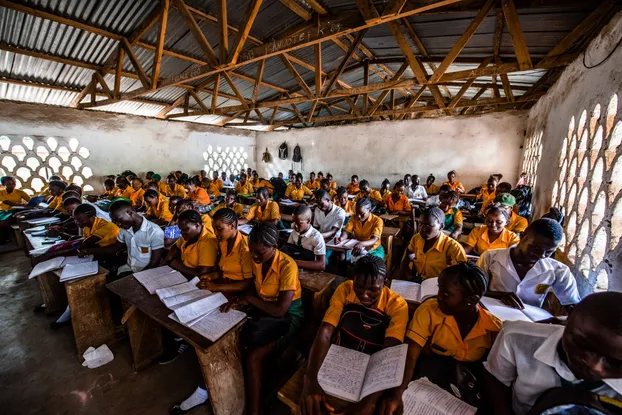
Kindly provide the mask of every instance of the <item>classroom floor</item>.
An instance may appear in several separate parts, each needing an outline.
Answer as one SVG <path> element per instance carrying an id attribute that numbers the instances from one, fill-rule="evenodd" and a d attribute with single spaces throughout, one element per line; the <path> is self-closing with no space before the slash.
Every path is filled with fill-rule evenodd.
<path id="1" fill-rule="evenodd" d="M 107 414 L 133 414 L 166 415 L 171 406 L 188 396 L 195 388 L 201 375 L 194 354 L 188 351 L 173 363 L 166 365 L 154 364 L 137 374 L 132 368 L 132 359 L 128 340 L 124 339 L 111 348 L 115 356 L 113 361 L 99 368 L 93 369 L 82 367 L 78 360 L 71 325 L 53 332 L 48 325 L 56 319 L 31 311 L 42 302 L 36 282 L 27 278 L 31 268 L 29 260 L 19 251 L 7 254 L 0 254 L 0 347 L 0 412 L 4 415 L 14 415 L 43 414 L 47 415 L 74 414 L 102 415 Z M 289 413 L 277 402 L 265 413 L 274 414 Z M 190 412 L 190 415 L 212 413 L 203 407 Z"/>

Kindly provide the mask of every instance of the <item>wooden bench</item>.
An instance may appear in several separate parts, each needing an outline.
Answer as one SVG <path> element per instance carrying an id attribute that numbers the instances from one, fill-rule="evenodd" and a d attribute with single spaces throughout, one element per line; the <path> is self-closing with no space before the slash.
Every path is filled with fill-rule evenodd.
<path id="1" fill-rule="evenodd" d="M 385 261 L 387 269 L 387 273 L 390 273 L 392 269 L 393 257 L 393 239 L 400 234 L 400 228 L 388 227 L 384 227 L 382 233 L 381 242 L 386 252 Z"/>
<path id="2" fill-rule="evenodd" d="M 299 402 L 303 387 L 304 376 L 306 369 L 306 364 L 299 368 L 296 372 L 278 392 L 277 397 L 278 395 L 279 400 L 289 407 L 292 415 L 300 415 Z"/>

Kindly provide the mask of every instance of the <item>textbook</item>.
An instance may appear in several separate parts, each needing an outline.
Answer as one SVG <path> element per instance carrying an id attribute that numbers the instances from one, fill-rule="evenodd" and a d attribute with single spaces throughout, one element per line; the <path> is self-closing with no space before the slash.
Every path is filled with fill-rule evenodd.
<path id="1" fill-rule="evenodd" d="M 428 380 L 424 377 L 411 382 L 402 396 L 402 400 L 404 407 L 403 415 L 419 415 L 423 414 L 430 415 L 473 415 L 477 412 L 476 408 L 462 401 L 453 395 Z"/>
<path id="2" fill-rule="evenodd" d="M 438 278 L 430 278 L 423 281 L 421 284 L 413 282 L 400 280 L 391 280 L 391 290 L 403 297 L 405 300 L 418 303 L 421 303 L 427 299 L 436 296 L 438 293 Z"/>
<path id="3" fill-rule="evenodd" d="M 253 228 L 253 226 L 249 224 L 239 225 L 238 229 L 241 233 L 248 236 L 252 230 Z"/>
<path id="4" fill-rule="evenodd" d="M 384 349 L 375 353 L 371 356 L 360 352 L 333 344 L 330 348 L 318 373 L 318 382 L 326 394 L 354 403 L 358 402 L 370 394 L 399 386 L 403 381 L 408 345 L 404 344 Z"/>
<path id="5" fill-rule="evenodd" d="M 155 294 L 156 290 L 187 282 L 187 279 L 180 273 L 167 266 L 161 266 L 163 267 L 154 268 L 132 274 L 139 282 L 139 283 L 145 287 L 150 294 Z"/>
<path id="6" fill-rule="evenodd" d="M 172 309 L 174 312 L 176 319 L 183 324 L 187 324 L 204 316 L 228 302 L 227 298 L 221 293 L 213 293 L 209 291 L 199 290 L 195 290 L 201 293 L 202 296 L 174 306 Z M 194 290 L 190 292 L 195 292 Z"/>
<path id="7" fill-rule="evenodd" d="M 197 276 L 190 281 L 185 282 L 180 284 L 162 288 L 156 290 L 156 294 L 162 301 L 167 298 L 171 298 L 197 289 L 197 285 L 200 280 Z"/>
<path id="8" fill-rule="evenodd" d="M 98 261 L 93 261 L 87 262 L 73 264 L 69 264 L 64 267 L 62 272 L 60 276 L 60 282 L 64 282 L 67 281 L 81 278 L 97 274 L 99 269 Z"/>
<path id="9" fill-rule="evenodd" d="M 383 214 L 379 215 L 380 218 L 386 221 L 390 221 L 399 218 L 399 215 L 391 214 Z"/>
<path id="10" fill-rule="evenodd" d="M 68 265 L 74 265 L 82 263 L 87 263 L 93 261 L 93 256 L 89 254 L 89 256 L 82 258 L 76 256 L 66 257 L 61 256 L 45 261 L 39 263 L 34 267 L 29 275 L 29 279 L 36 277 L 42 274 L 47 272 L 52 271 L 63 268 Z"/>
<path id="11" fill-rule="evenodd" d="M 246 314 L 240 311 L 232 309 L 225 313 L 221 312 L 218 307 L 205 315 L 186 324 L 180 322 L 174 313 L 169 314 L 169 318 L 187 327 L 213 342 L 217 341 L 221 337 L 240 322 L 246 318 Z"/>
<path id="12" fill-rule="evenodd" d="M 344 240 L 340 243 L 336 243 L 335 239 L 334 238 L 326 242 L 326 248 L 328 249 L 347 250 L 351 250 L 353 249 L 355 245 L 359 243 L 359 241 L 355 239 L 350 239 Z"/>
<path id="13" fill-rule="evenodd" d="M 480 301 L 484 305 L 487 310 L 503 321 L 522 321 L 535 322 L 548 319 L 553 317 L 549 312 L 541 308 L 526 304 L 524 310 L 515 309 L 504 304 L 499 300 L 488 297 L 482 297 Z"/>

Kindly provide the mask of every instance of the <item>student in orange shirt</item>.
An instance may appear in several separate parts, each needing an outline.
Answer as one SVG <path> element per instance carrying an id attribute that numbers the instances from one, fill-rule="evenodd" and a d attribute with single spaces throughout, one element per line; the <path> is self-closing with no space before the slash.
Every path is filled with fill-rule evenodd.
<path id="1" fill-rule="evenodd" d="M 132 179 L 132 187 L 134 191 L 131 195 L 130 199 L 134 208 L 139 208 L 143 206 L 144 202 L 143 198 L 144 194 L 143 183 L 141 179 L 137 177 Z"/>
<path id="2" fill-rule="evenodd" d="M 186 185 L 186 189 L 188 193 L 188 198 L 193 201 L 199 204 L 204 205 L 209 205 L 212 203 L 210 198 L 206 191 L 201 187 L 200 178 L 196 177 L 189 180 Z"/>
<path id="3" fill-rule="evenodd" d="M 332 174 L 328 173 L 327 172 L 326 178 L 329 182 L 331 189 L 334 189 L 336 192 L 338 188 L 338 187 L 336 182 L 333 179 L 333 178 Z"/>
<path id="4" fill-rule="evenodd" d="M 461 182 L 460 182 L 456 180 L 457 176 L 456 172 L 452 169 L 447 175 L 448 180 L 447 181 L 443 183 L 451 187 L 452 191 L 455 191 L 460 194 L 461 193 L 465 193 L 465 189 Z"/>
<path id="5" fill-rule="evenodd" d="M 104 182 L 104 186 L 105 192 L 99 197 L 102 199 L 112 200 L 113 199 L 117 197 L 118 197 L 119 193 L 118 189 L 115 187 L 115 181 L 111 179 L 106 179 Z"/>
<path id="6" fill-rule="evenodd" d="M 476 198 L 479 201 L 485 201 L 492 196 L 493 200 L 495 196 L 495 192 L 497 185 L 497 180 L 495 176 L 490 176 L 487 181 L 486 185 L 482 186 L 479 193 Z"/>
<path id="7" fill-rule="evenodd" d="M 388 194 L 384 201 L 385 208 L 389 214 L 395 214 L 403 216 L 408 216 L 412 215 L 412 208 L 408 199 L 404 193 L 405 185 L 401 180 L 395 184 L 393 192 Z"/>
<path id="8" fill-rule="evenodd" d="M 174 196 L 178 196 L 182 198 L 186 198 L 186 192 L 185 187 L 177 183 L 176 177 L 172 174 L 167 177 L 167 183 L 165 187 L 165 191 L 161 193 L 165 194 L 164 195 L 169 197 Z"/>
<path id="9" fill-rule="evenodd" d="M 337 192 L 333 189 L 330 187 L 330 183 L 327 179 L 323 179 L 320 183 L 320 188 L 321 190 L 325 190 L 329 195 L 330 200 L 331 200 L 336 196 Z"/>
<path id="10" fill-rule="evenodd" d="M 316 176 L 314 172 L 311 172 L 308 181 L 304 183 L 304 186 L 311 190 L 311 191 L 319 189 L 319 184 L 315 181 Z"/>
<path id="11" fill-rule="evenodd" d="M 348 217 L 355 214 L 355 203 L 353 200 L 349 200 L 349 195 L 347 189 L 344 187 L 340 187 L 337 191 L 337 193 L 333 200 L 335 204 L 343 209 Z"/>
<path id="12" fill-rule="evenodd" d="M 213 174 L 213 180 L 210 182 L 220 191 L 222 191 L 224 187 L 224 182 L 219 177 L 219 173 L 218 171 L 214 171 Z M 226 179 L 226 173 L 222 172 L 225 176 Z"/>
<path id="13" fill-rule="evenodd" d="M 323 179 L 324 181 L 324 175 L 321 171 L 317 173 L 316 184 L 317 182 L 317 189 L 312 189 L 315 190 L 319 190 L 321 187 L 321 183 Z"/>
<path id="14" fill-rule="evenodd" d="M 391 188 L 389 180 L 385 178 L 381 184 L 380 190 L 379 191 L 383 201 L 391 194 Z"/>
<path id="15" fill-rule="evenodd" d="M 126 199 L 131 200 L 131 196 L 134 192 L 134 190 L 130 185 L 126 177 L 122 176 L 120 176 L 116 179 L 116 183 L 118 191 L 118 197 L 121 197 Z"/>
<path id="16" fill-rule="evenodd" d="M 469 235 L 467 240 L 463 245 L 467 255 L 472 253 L 476 255 L 482 255 L 485 251 L 493 249 L 500 249 L 509 248 L 519 243 L 520 239 L 515 233 L 508 230 L 506 226 L 509 222 L 509 218 L 507 213 L 504 209 L 497 207 L 492 207 L 487 211 L 485 225 L 473 229 Z"/>
<path id="17" fill-rule="evenodd" d="M 439 188 L 438 186 L 434 184 L 435 180 L 435 178 L 431 173 L 426 180 L 426 185 L 424 186 L 427 194 L 430 195 L 435 195 L 439 193 Z"/>
<path id="18" fill-rule="evenodd" d="M 355 195 L 360 192 L 359 183 L 359 178 L 356 174 L 351 177 L 351 181 L 350 184 L 346 185 L 346 188 L 349 194 L 353 194 Z"/>

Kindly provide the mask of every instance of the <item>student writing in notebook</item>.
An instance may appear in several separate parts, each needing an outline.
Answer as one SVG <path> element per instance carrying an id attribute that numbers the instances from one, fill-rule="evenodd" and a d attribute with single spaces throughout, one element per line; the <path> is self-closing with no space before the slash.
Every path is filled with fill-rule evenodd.
<path id="1" fill-rule="evenodd" d="M 489 279 L 489 292 L 485 295 L 497 298 L 507 305 L 517 308 L 523 308 L 523 302 L 541 308 L 547 294 L 551 289 L 562 305 L 569 309 L 580 300 L 576 281 L 569 268 L 551 257 L 557 249 L 563 238 L 563 229 L 557 221 L 547 218 L 543 218 L 532 222 L 524 233 L 518 245 L 508 248 L 485 252 L 478 260 L 477 265 L 482 268 Z"/>
<path id="2" fill-rule="evenodd" d="M 400 269 L 401 279 L 421 282 L 426 279 L 438 277 L 445 268 L 468 260 L 460 243 L 446 235 L 442 231 L 444 227 L 444 214 L 441 209 L 434 207 L 423 211 L 417 221 L 419 232 L 413 236 L 402 258 Z"/>
<path id="3" fill-rule="evenodd" d="M 317 380 L 319 371 L 332 342 L 345 347 L 354 348 L 370 355 L 383 348 L 399 345 L 403 342 L 408 318 L 408 307 L 405 300 L 385 286 L 386 274 L 386 266 L 380 258 L 365 255 L 355 263 L 354 278 L 339 285 L 332 297 L 311 349 L 303 384 L 303 389 L 300 400 L 300 406 L 304 415 L 319 415 L 325 413 L 372 414 L 382 392 L 370 395 L 356 404 L 348 404 L 327 396 L 323 392 Z M 365 321 L 374 321 L 372 327 L 365 328 Z"/>
<path id="4" fill-rule="evenodd" d="M 184 212 L 189 210 L 193 210 L 198 212 L 194 203 L 194 202 L 188 199 L 184 199 L 178 203 L 178 207 L 176 213 L 178 217 Z M 207 214 L 200 214 L 203 226 L 210 237 L 215 237 L 211 217 Z"/>
<path id="5" fill-rule="evenodd" d="M 497 207 L 491 207 L 486 214 L 485 225 L 473 229 L 469 235 L 467 240 L 464 244 L 465 252 L 468 254 L 480 255 L 489 250 L 508 248 L 519 243 L 520 239 L 516 234 L 506 229 L 506 226 L 509 221 L 506 211 Z"/>
<path id="6" fill-rule="evenodd" d="M 303 179 L 301 174 L 299 173 L 296 177 L 293 185 L 288 186 L 286 190 L 285 197 L 293 201 L 297 201 L 304 202 L 304 196 L 308 196 L 312 195 L 312 191 L 309 188 L 302 184 Z"/>
<path id="7" fill-rule="evenodd" d="M 224 201 L 219 204 L 208 213 L 213 217 L 216 212 L 221 209 L 226 208 L 232 209 L 238 217 L 243 217 L 243 205 L 237 202 L 237 193 L 232 189 L 228 189 L 225 196 Z"/>
<path id="8" fill-rule="evenodd" d="M 277 225 L 281 217 L 278 203 L 270 199 L 269 193 L 267 188 L 264 187 L 257 190 L 256 203 L 253 204 L 245 218 L 240 219 L 240 223 L 242 224 L 250 222 L 260 222 L 265 221 Z"/>
<path id="9" fill-rule="evenodd" d="M 150 189 L 145 192 L 143 197 L 147 208 L 145 215 L 150 220 L 159 225 L 166 225 L 172 219 L 173 215 L 169 209 L 169 201 L 167 197 L 158 193 L 156 190 Z"/>
<path id="10" fill-rule="evenodd" d="M 439 289 L 437 297 L 429 299 L 420 305 L 415 312 L 406 332 L 407 341 L 409 345 L 407 362 L 402 385 L 386 394 L 379 408 L 382 415 L 396 414 L 401 402 L 403 392 L 407 389 L 409 381 L 425 376 L 432 382 L 449 391 L 454 387 L 460 389 L 463 399 L 468 400 L 471 405 L 477 406 L 479 387 L 482 369 L 481 360 L 493 344 L 502 324 L 500 320 L 478 304 L 480 299 L 486 291 L 487 278 L 479 268 L 466 262 L 443 269 L 438 279 Z M 466 372 L 470 375 L 465 384 L 456 378 L 455 374 Z"/>
<path id="11" fill-rule="evenodd" d="M 356 213 L 350 220 L 340 236 L 335 238 L 336 243 L 340 243 L 345 240 L 350 239 L 355 239 L 359 241 L 352 250 L 352 254 L 358 256 L 365 250 L 368 254 L 384 259 L 385 253 L 384 249 L 381 243 L 381 239 L 383 228 L 383 222 L 381 218 L 371 213 L 372 207 L 372 202 L 367 198 L 361 198 L 356 204 Z"/>
<path id="12" fill-rule="evenodd" d="M 558 405 L 570 404 L 582 397 L 601 410 L 602 405 L 597 398 L 603 397 L 616 400 L 614 408 L 607 413 L 619 413 L 622 397 L 622 292 L 601 292 L 587 296 L 578 304 L 570 315 L 566 326 L 515 321 L 506 322 L 489 354 L 485 363 L 484 382 L 486 389 L 484 396 L 494 410 L 494 415 L 523 415 L 528 413 L 542 394 L 553 388 L 560 388 L 556 392 L 565 392 L 566 400 L 560 399 Z M 575 408 L 568 408 L 566 413 L 588 413 Z M 589 413 L 604 413 L 593 411 Z"/>
<path id="13" fill-rule="evenodd" d="M 308 251 L 311 255 L 309 256 L 314 256 L 314 260 L 296 258 L 296 256 L 292 256 L 299 268 L 322 272 L 325 268 L 326 256 L 326 248 L 324 240 L 321 233 L 312 226 L 311 222 L 313 213 L 309 207 L 305 205 L 299 205 L 293 212 L 292 220 L 293 230 L 290 234 L 288 243 L 300 249 Z"/>
<path id="14" fill-rule="evenodd" d="M 382 196 L 379 191 L 372 189 L 368 181 L 366 180 L 361 180 L 359 188 L 360 190 L 355 199 L 357 201 L 365 197 L 370 199 L 371 202 L 375 204 L 382 204 L 383 201 Z"/>
<path id="15" fill-rule="evenodd" d="M 319 190 L 315 192 L 316 209 L 314 213 L 313 226 L 318 229 L 325 241 L 327 241 L 335 237 L 340 235 L 341 231 L 346 219 L 346 214 L 344 210 L 331 200 L 332 199 L 326 190 Z"/>
<path id="16" fill-rule="evenodd" d="M 293 259 L 278 250 L 279 232 L 275 226 L 266 222 L 259 222 L 253 229 L 248 238 L 251 255 L 253 260 L 254 292 L 247 292 L 222 310 L 226 310 L 230 307 L 251 306 L 247 313 L 251 318 L 244 325 L 240 335 L 243 346 L 246 347 L 244 362 L 246 370 L 246 384 L 248 400 L 247 413 L 251 415 L 260 414 L 262 384 L 265 364 L 268 357 L 281 354 L 285 348 L 300 332 L 304 324 L 304 313 L 301 295 L 301 287 L 298 275 L 298 268 Z"/>
<path id="17" fill-rule="evenodd" d="M 186 184 L 186 189 L 188 193 L 188 198 L 198 204 L 203 205 L 209 205 L 212 203 L 210 198 L 205 189 L 201 187 L 200 179 L 196 178 L 191 178 Z"/>
<path id="18" fill-rule="evenodd" d="M 218 253 L 218 242 L 207 230 L 204 226 L 200 214 L 193 210 L 187 210 L 180 214 L 177 222 L 182 236 L 169 251 L 163 263 L 181 272 L 185 276 L 190 279 L 193 277 L 211 273 L 216 266 Z"/>
<path id="19" fill-rule="evenodd" d="M 120 230 L 114 223 L 105 220 L 97 217 L 95 207 L 87 204 L 81 204 L 74 209 L 73 213 L 73 217 L 76 223 L 82 230 L 83 241 L 76 243 L 76 249 L 79 257 L 85 257 L 89 255 L 93 255 L 98 259 L 102 259 L 101 250 L 105 247 L 115 244 Z"/>

